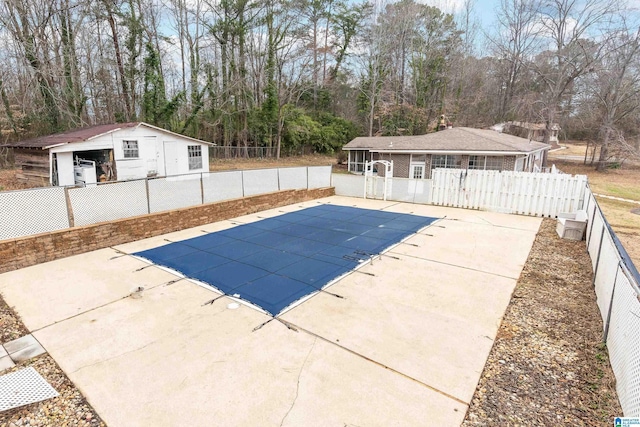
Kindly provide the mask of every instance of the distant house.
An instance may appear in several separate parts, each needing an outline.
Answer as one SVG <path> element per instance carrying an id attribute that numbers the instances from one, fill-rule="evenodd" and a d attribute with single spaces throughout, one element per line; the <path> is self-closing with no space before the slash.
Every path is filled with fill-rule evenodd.
<path id="1" fill-rule="evenodd" d="M 546 124 L 542 123 L 533 123 L 514 121 L 503 123 L 502 126 L 502 132 L 535 141 L 543 142 L 546 128 Z M 559 140 L 558 138 L 561 128 L 556 122 L 550 126 L 551 132 L 549 142 L 552 146 L 557 146 Z"/>
<path id="2" fill-rule="evenodd" d="M 149 177 L 174 175 L 209 171 L 208 150 L 210 143 L 188 137 L 165 130 L 143 122 L 133 122 L 93 126 L 9 144 L 13 149 L 16 163 L 20 168 L 18 178 L 22 181 L 38 185 L 48 182 L 53 185 L 89 184 L 101 181 L 129 180 Z"/>
<path id="3" fill-rule="evenodd" d="M 342 148 L 348 152 L 348 170 L 355 173 L 363 173 L 365 162 L 373 160 L 393 160 L 393 176 L 403 178 L 426 179 L 431 177 L 431 170 L 437 168 L 455 168 L 484 170 L 539 171 L 546 165 L 546 153 L 550 145 L 494 131 L 459 127 L 424 135 L 385 137 L 357 137 Z"/>

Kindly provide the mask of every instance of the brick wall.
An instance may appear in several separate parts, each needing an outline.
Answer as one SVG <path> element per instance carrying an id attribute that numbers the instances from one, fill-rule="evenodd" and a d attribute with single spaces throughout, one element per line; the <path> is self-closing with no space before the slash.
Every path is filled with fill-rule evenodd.
<path id="1" fill-rule="evenodd" d="M 515 167 L 516 160 L 516 156 L 504 156 L 502 170 L 507 171 L 514 171 Z"/>
<path id="2" fill-rule="evenodd" d="M 425 168 L 424 179 L 431 179 L 432 172 L 431 165 L 432 159 L 432 155 L 430 154 L 426 154 L 425 159 Z"/>
<path id="3" fill-rule="evenodd" d="M 324 188 L 309 190 L 290 190 L 209 204 L 140 216 L 114 221 L 67 229 L 55 232 L 2 241 L 0 245 L 0 273 L 10 271 L 53 260 L 180 230 L 198 226 L 282 206 L 334 195 L 335 188 Z"/>
<path id="4" fill-rule="evenodd" d="M 461 164 L 460 168 L 463 169 L 468 169 L 469 167 L 469 160 L 470 156 L 468 155 L 462 155 L 461 158 Z"/>
<path id="5" fill-rule="evenodd" d="M 409 178 L 409 174 L 410 154 L 398 154 L 380 153 L 379 156 L 380 160 L 393 161 L 393 173 L 394 177 L 405 178 Z"/>

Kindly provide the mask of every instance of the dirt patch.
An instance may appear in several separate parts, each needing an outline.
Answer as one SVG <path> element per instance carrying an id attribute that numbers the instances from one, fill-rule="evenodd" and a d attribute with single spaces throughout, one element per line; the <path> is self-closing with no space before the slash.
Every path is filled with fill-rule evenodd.
<path id="1" fill-rule="evenodd" d="M 0 169 L 0 191 L 7 191 L 25 189 L 30 187 L 29 185 L 21 182 L 16 178 L 17 169 Z"/>
<path id="2" fill-rule="evenodd" d="M 499 329 L 496 339 L 465 419 L 463 426 L 540 425 L 610 426 L 614 417 L 622 414 L 615 389 L 615 379 L 609 363 L 606 347 L 602 343 L 602 322 L 592 284 L 591 262 L 585 248 L 585 243 L 560 239 L 555 232 L 555 220 L 544 219 Z"/>
<path id="3" fill-rule="evenodd" d="M 280 159 L 268 158 L 245 159 L 241 158 L 225 159 L 214 159 L 210 161 L 210 171 L 236 170 L 269 168 L 282 167 L 307 166 L 327 166 L 336 164 L 336 157 L 328 155 L 304 155 L 306 156 L 286 157 Z"/>

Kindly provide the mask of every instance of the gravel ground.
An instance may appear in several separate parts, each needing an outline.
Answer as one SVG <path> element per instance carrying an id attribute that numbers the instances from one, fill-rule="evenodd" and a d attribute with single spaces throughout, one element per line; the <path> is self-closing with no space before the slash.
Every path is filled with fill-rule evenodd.
<path id="1" fill-rule="evenodd" d="M 591 264 L 584 243 L 560 239 L 555 232 L 555 220 L 544 219 L 506 312 L 466 417 L 463 426 L 539 426 L 560 425 L 583 426 L 611 426 L 614 417 L 622 414 L 615 389 L 615 379 L 609 363 L 607 349 L 601 342 L 603 328 L 592 283 Z"/>
<path id="2" fill-rule="evenodd" d="M 463 426 L 531 426 L 538 425 L 611 426 L 613 417 L 622 414 L 615 390 L 615 381 L 609 363 L 606 348 L 601 345 L 602 323 L 595 301 L 590 264 L 584 243 L 559 239 L 555 233 L 555 221 L 547 219 L 543 222 L 503 320 Z M 29 426 L 101 426 L 105 425 L 51 357 L 45 354 L 2 373 L 6 373 L 31 365 L 61 394 L 57 398 L 0 413 L 0 427 Z M 4 343 L 28 333 L 21 321 L 0 297 L 0 340 Z"/>
<path id="3" fill-rule="evenodd" d="M 57 427 L 77 426 L 82 427 L 96 427 L 105 425 L 87 402 L 85 398 L 48 354 L 45 354 L 21 363 L 10 369 L 0 372 L 0 374 L 5 374 L 31 366 L 50 383 L 61 396 L 0 413 L 0 427 L 36 426 Z M 17 315 L 6 304 L 0 296 L 0 342 L 4 343 L 18 338 L 29 333 Z"/>

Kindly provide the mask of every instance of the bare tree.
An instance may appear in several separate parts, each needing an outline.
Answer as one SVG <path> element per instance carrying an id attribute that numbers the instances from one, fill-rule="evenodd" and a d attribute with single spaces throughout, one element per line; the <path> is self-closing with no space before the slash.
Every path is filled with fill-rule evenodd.
<path id="1" fill-rule="evenodd" d="M 618 33 L 615 37 L 611 37 L 606 40 L 604 49 L 606 53 L 596 72 L 596 77 L 593 82 L 593 96 L 597 102 L 600 121 L 601 149 L 597 165 L 597 170 L 604 170 L 609 156 L 610 146 L 613 140 L 621 141 L 625 139 L 615 135 L 620 132 L 619 123 L 626 119 L 640 108 L 640 59 L 638 55 L 640 51 L 640 30 L 636 30 L 635 35 L 627 29 Z"/>
<path id="2" fill-rule="evenodd" d="M 605 44 L 595 42 L 596 37 L 606 38 L 616 11 L 616 2 L 612 0 L 543 0 L 539 9 L 539 18 L 536 23 L 540 28 L 540 36 L 550 44 L 549 49 L 532 62 L 531 66 L 543 88 L 541 95 L 542 108 L 541 113 L 546 125 L 544 142 L 549 143 L 553 125 L 562 111 L 568 111 L 571 100 L 571 91 L 576 80 L 592 71 L 604 53 Z"/>
<path id="3" fill-rule="evenodd" d="M 523 72 L 528 65 L 530 58 L 538 47 L 539 40 L 540 26 L 536 24 L 540 8 L 540 0 L 501 0 L 501 5 L 498 10 L 497 17 L 498 24 L 497 33 L 487 35 L 491 50 L 499 62 L 500 87 L 499 88 L 500 98 L 497 120 L 503 121 L 514 115 L 512 103 Z"/>

